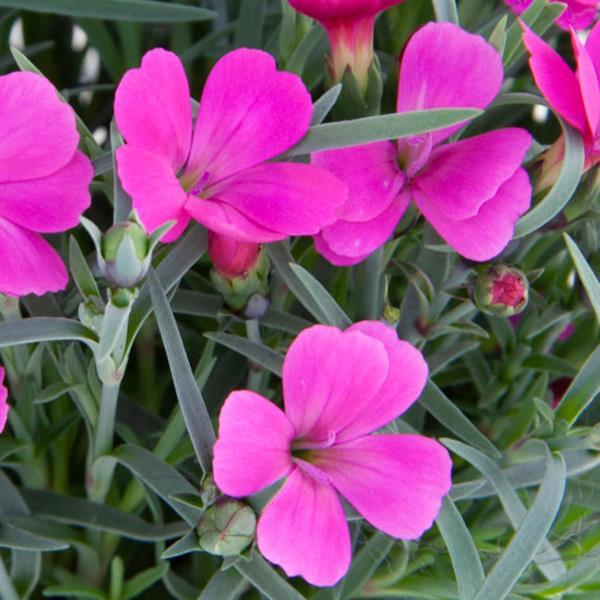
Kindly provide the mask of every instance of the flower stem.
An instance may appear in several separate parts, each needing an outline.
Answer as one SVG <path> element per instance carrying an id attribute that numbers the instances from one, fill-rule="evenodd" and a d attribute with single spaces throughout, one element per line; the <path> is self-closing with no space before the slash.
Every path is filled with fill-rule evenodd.
<path id="1" fill-rule="evenodd" d="M 255 391 L 259 391 L 260 389 L 262 377 L 262 371 L 253 362 L 249 362 L 249 370 L 247 384 L 248 389 Z M 258 319 L 250 319 L 246 321 L 246 330 L 248 339 L 258 343 L 263 343 L 260 334 L 260 324 Z"/>
<path id="2" fill-rule="evenodd" d="M 359 299 L 359 304 L 358 311 L 360 319 L 377 320 L 381 317 L 382 307 L 382 281 L 383 267 L 384 249 L 380 248 L 365 260 L 358 268 L 358 275 L 360 282 L 361 293 Z"/>

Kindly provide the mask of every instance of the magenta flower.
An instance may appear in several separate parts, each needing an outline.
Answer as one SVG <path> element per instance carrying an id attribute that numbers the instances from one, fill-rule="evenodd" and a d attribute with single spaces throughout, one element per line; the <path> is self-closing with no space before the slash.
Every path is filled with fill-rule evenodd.
<path id="1" fill-rule="evenodd" d="M 566 9 L 556 22 L 563 29 L 568 30 L 572 27 L 578 30 L 586 29 L 594 23 L 598 14 L 598 8 L 600 5 L 600 0 L 550 0 L 550 2 L 556 2 L 560 1 L 567 5 Z M 520 15 L 532 4 L 533 0 L 504 0 L 514 13 Z"/>
<path id="2" fill-rule="evenodd" d="M 312 113 L 311 97 L 298 76 L 277 71 L 273 57 L 261 51 L 242 49 L 227 54 L 216 64 L 206 82 L 194 125 L 188 84 L 182 64 L 175 54 L 156 48 L 145 55 L 140 68 L 127 71 L 116 92 L 115 113 L 118 125 L 127 143 L 117 151 L 118 170 L 124 189 L 132 196 L 133 204 L 145 228 L 150 232 L 173 219 L 177 224 L 163 239 L 170 241 L 179 237 L 192 218 L 212 231 L 239 241 L 259 243 L 280 240 L 292 235 L 316 234 L 324 225 L 334 222 L 337 209 L 345 201 L 346 189 L 334 176 L 312 166 L 297 163 L 267 162 L 295 145 L 307 133 Z"/>
<path id="3" fill-rule="evenodd" d="M 444 240 L 464 257 L 479 261 L 488 260 L 500 253 L 511 240 L 516 221 L 531 205 L 531 189 L 528 174 L 520 167 L 531 142 L 530 133 L 518 128 L 504 129 L 441 145 L 452 134 L 459 130 L 460 124 L 433 133 L 346 149 L 313 154 L 313 164 L 330 170 L 349 186 L 349 200 L 342 209 L 337 223 L 324 229 L 315 239 L 317 250 L 335 265 L 348 265 L 360 262 L 389 239 L 411 199 Z M 403 112 L 424 109 L 460 107 L 484 108 L 493 100 L 500 88 L 503 76 L 501 59 L 497 51 L 481 37 L 466 32 L 449 23 L 430 23 L 414 34 L 408 43 L 401 63 L 397 110 Z"/>
<path id="4" fill-rule="evenodd" d="M 9 406 L 7 402 L 8 392 L 7 388 L 4 386 L 4 382 L 5 372 L 4 368 L 0 366 L 0 433 L 2 433 L 6 425 L 9 411 Z"/>
<path id="5" fill-rule="evenodd" d="M 64 289 L 69 281 L 67 271 L 58 254 L 39 234 L 61 232 L 76 226 L 82 213 L 90 204 L 89 184 L 93 176 L 92 164 L 77 148 L 79 140 L 72 109 L 60 100 L 54 87 L 44 78 L 33 73 L 20 72 L 0 76 L 0 234 L 0 293 L 13 296 L 39 295 Z"/>
<path id="6" fill-rule="evenodd" d="M 577 70 L 575 74 L 562 57 L 538 36 L 526 27 L 523 35 L 524 43 L 531 55 L 530 66 L 536 83 L 554 110 L 569 123 L 580 132 L 584 140 L 586 156 L 585 170 L 600 162 L 600 22 L 590 33 L 585 46 L 579 40 L 575 32 L 571 32 L 574 51 L 577 62 Z M 559 149 L 559 159 L 551 161 L 559 165 L 562 160 L 562 145 Z"/>
<path id="7" fill-rule="evenodd" d="M 422 391 L 428 377 L 428 368 L 420 352 L 408 343 L 398 339 L 394 330 L 378 322 L 361 322 L 342 332 L 334 327 L 315 326 L 303 331 L 290 346 L 284 363 L 283 380 L 284 412 L 268 400 L 251 391 L 235 391 L 229 395 L 220 413 L 219 436 L 214 449 L 214 474 L 216 483 L 225 494 L 237 497 L 253 495 L 284 477 L 285 482 L 263 511 L 257 527 L 257 547 L 268 560 L 281 566 L 289 576 L 300 575 L 313 585 L 326 586 L 335 584 L 347 571 L 351 558 L 350 535 L 340 495 L 373 526 L 396 538 L 415 539 L 431 526 L 439 511 L 442 499 L 451 487 L 451 460 L 447 451 L 438 442 L 419 435 L 370 434 L 396 418 L 413 404 Z"/>
<path id="8" fill-rule="evenodd" d="M 319 21 L 327 31 L 332 50 L 331 63 L 332 77 L 334 81 L 341 81 L 345 72 L 348 67 L 352 70 L 358 81 L 366 85 L 369 70 L 374 58 L 373 42 L 375 19 L 378 14 L 388 8 L 403 2 L 405 0 L 289 0 L 290 4 L 298 11 Z"/>

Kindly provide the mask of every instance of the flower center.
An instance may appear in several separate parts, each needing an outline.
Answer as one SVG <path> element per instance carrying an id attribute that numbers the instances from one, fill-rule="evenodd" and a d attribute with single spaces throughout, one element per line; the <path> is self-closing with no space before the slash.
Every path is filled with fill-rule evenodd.
<path id="1" fill-rule="evenodd" d="M 432 136 L 431 133 L 420 135 L 402 138 L 397 141 L 398 152 L 397 157 L 398 164 L 404 173 L 410 178 L 416 175 L 426 164 L 430 157 L 433 146 Z"/>
<path id="2" fill-rule="evenodd" d="M 183 189 L 190 194 L 202 198 L 202 194 L 207 188 L 210 177 L 210 173 L 206 171 L 199 177 L 193 173 L 188 173 L 184 172 L 179 178 L 179 181 Z"/>

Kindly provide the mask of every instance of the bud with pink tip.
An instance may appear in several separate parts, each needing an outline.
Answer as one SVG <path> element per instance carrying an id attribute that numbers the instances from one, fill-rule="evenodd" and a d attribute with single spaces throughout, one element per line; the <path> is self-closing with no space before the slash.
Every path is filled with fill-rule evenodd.
<path id="1" fill-rule="evenodd" d="M 503 317 L 509 317 L 521 313 L 527 305 L 529 297 L 529 283 L 525 274 L 518 269 L 503 265 L 493 265 L 476 277 L 473 290 L 473 299 L 478 308 L 488 314 Z"/>

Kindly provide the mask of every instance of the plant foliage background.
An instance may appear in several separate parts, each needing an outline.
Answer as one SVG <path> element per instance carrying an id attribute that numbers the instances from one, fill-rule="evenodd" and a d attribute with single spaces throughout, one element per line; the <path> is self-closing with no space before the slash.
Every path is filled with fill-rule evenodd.
<path id="1" fill-rule="evenodd" d="M 482 313 L 469 298 L 469 280 L 482 268 L 449 252 L 426 224 L 408 213 L 385 251 L 385 271 L 369 279 L 361 269 L 335 269 L 318 257 L 309 239 L 269 245 L 271 306 L 260 319 L 244 319 L 228 310 L 210 280 L 205 231 L 195 225 L 177 244 L 158 247 L 150 276 L 124 309 L 111 303 L 113 329 L 98 337 L 91 324 L 106 308 L 106 282 L 91 273 L 95 250 L 83 228 L 53 240 L 70 264 L 73 282 L 66 292 L 54 296 L 1 299 L 0 354 L 8 372 L 13 413 L 10 427 L 0 438 L 0 598 L 68 597 L 120 600 L 132 598 L 273 599 L 420 598 L 498 600 L 502 598 L 600 598 L 600 502 L 598 405 L 592 402 L 600 389 L 599 205 L 598 172 L 581 175 L 581 140 L 564 124 L 567 141 L 563 172 L 553 188 L 517 227 L 516 239 L 498 260 L 518 267 L 530 277 L 530 303 L 518 323 Z M 367 317 L 397 322 L 399 335 L 424 350 L 432 379 L 416 406 L 394 425 L 402 432 L 410 427 L 442 440 L 454 457 L 453 488 L 434 527 L 418 542 L 396 542 L 353 519 L 354 560 L 350 572 L 335 588 L 320 590 L 286 577 L 252 550 L 224 559 L 202 550 L 195 527 L 214 491 L 203 470 L 211 468 L 206 450 L 219 409 L 229 390 L 245 386 L 279 399 L 281 359 L 294 335 L 315 321 L 340 326 Z M 162 45 L 183 58 L 195 98 L 215 60 L 237 46 L 263 48 L 276 57 L 280 68 L 299 74 L 317 101 L 326 91 L 323 66 L 328 47 L 325 31 L 278 0 L 153 1 L 149 0 L 0 0 L 0 70 L 38 70 L 54 83 L 79 115 L 85 149 L 94 161 L 93 207 L 85 215 L 103 231 L 127 212 L 128 201 L 114 177 L 111 146 L 119 142 L 111 123 L 115 86 L 128 68 L 137 67 L 145 50 Z M 384 13 L 377 23 L 376 46 L 385 75 L 384 113 L 394 111 L 398 55 L 410 34 L 427 20 L 457 20 L 464 29 L 481 33 L 503 52 L 507 91 L 469 129 L 517 124 L 533 131 L 539 150 L 560 135 L 560 121 L 534 107 L 543 103 L 529 73 L 518 26 L 503 4 L 489 0 L 411 0 Z M 314 128 L 305 142 L 310 150 L 380 139 L 382 123 L 377 116 L 366 127 Z M 569 38 L 553 25 L 556 6 L 537 0 L 527 18 L 534 29 L 566 50 Z M 101 384 L 96 362 L 119 353 L 130 358 L 121 384 Z M 115 434 L 102 430 L 100 406 L 117 409 Z M 335 91 L 319 101 L 317 113 L 324 117 L 335 98 Z M 561 336 L 568 324 L 574 328 L 570 337 Z"/>

